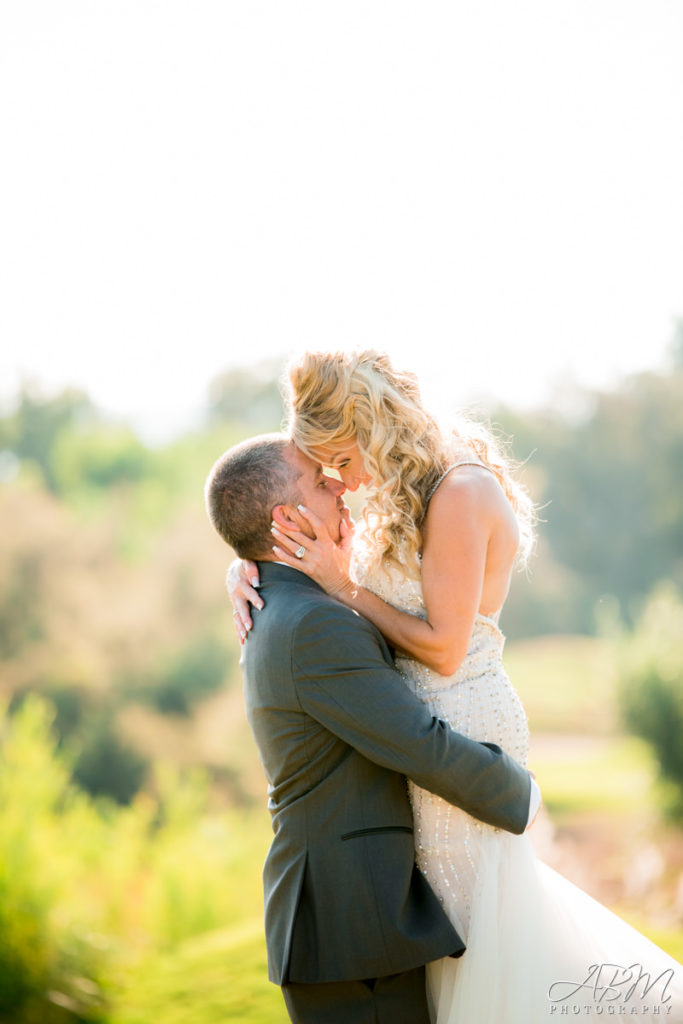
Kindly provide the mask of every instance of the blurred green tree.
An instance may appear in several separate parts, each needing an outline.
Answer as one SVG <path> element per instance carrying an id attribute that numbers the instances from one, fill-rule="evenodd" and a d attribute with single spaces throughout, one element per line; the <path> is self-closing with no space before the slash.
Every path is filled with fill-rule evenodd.
<path id="1" fill-rule="evenodd" d="M 53 461 L 55 449 L 60 439 L 65 432 L 74 428 L 92 428 L 99 418 L 92 401 L 81 390 L 67 389 L 52 397 L 43 396 L 35 384 L 26 383 L 20 392 L 13 411 L 0 419 L 0 450 L 10 451 L 21 460 L 29 460 L 38 466 L 49 489 L 56 493 L 58 489 Z"/>
<path id="2" fill-rule="evenodd" d="M 516 614 L 524 630 L 535 629 L 593 632 L 596 603 L 607 593 L 618 597 L 625 619 L 632 622 L 656 581 L 668 578 L 683 586 L 683 492 L 678 484 L 683 464 L 683 367 L 668 374 L 643 373 L 628 379 L 617 391 L 584 396 L 584 406 L 573 422 L 556 412 L 522 414 L 500 409 L 495 417 L 513 437 L 517 457 L 531 456 L 525 471 L 533 496 L 542 508 L 539 532 L 542 542 L 537 568 L 532 564 L 531 588 L 514 587 L 506 613 L 508 626 Z M 560 581 L 566 597 L 552 604 L 553 586 Z"/>
<path id="3" fill-rule="evenodd" d="M 85 845 L 87 832 L 92 836 L 97 830 L 94 816 L 70 785 L 68 765 L 56 752 L 54 738 L 50 735 L 51 715 L 50 706 L 34 695 L 10 719 L 0 712 L 0 1019 L 8 1024 L 105 1024 L 103 976 L 104 956 L 86 934 L 75 927 L 64 896 L 72 880 L 65 868 L 61 843 L 67 842 L 67 855 L 72 853 L 76 834 Z M 82 863 L 79 882 L 85 873 Z"/>
<path id="4" fill-rule="evenodd" d="M 128 697 L 150 704 L 162 713 L 188 716 L 194 711 L 199 703 L 224 684 L 230 665 L 230 653 L 225 641 L 214 632 L 203 631 L 195 635 L 184 645 L 159 657 L 157 665 L 146 675 L 135 674 L 127 676 L 122 682 L 122 686 Z"/>
<path id="5" fill-rule="evenodd" d="M 669 808 L 677 817 L 683 817 L 683 594 L 670 583 L 662 583 L 655 589 L 643 610 L 632 633 L 622 639 L 620 657 L 620 696 L 623 713 L 628 727 L 651 744 L 659 762 L 663 778 L 670 784 Z"/>
<path id="6" fill-rule="evenodd" d="M 105 711 L 86 732 L 75 760 L 72 776 L 77 785 L 92 796 L 101 796 L 111 798 L 119 804 L 129 804 L 144 782 L 149 766 L 148 760 L 137 750 L 122 740 L 117 733 L 112 716 Z"/>
<path id="7" fill-rule="evenodd" d="M 216 377 L 209 385 L 207 417 L 209 424 L 224 423 L 238 423 L 244 427 L 244 436 L 253 433 L 279 430 L 285 413 L 278 381 L 282 368 L 282 360 L 269 360 L 254 368 L 234 368 Z"/>
<path id="8" fill-rule="evenodd" d="M 65 494 L 84 488 L 108 489 L 122 483 L 134 484 L 157 473 L 157 468 L 152 454 L 128 428 L 99 424 L 87 430 L 71 429 L 62 431 L 53 448 L 53 465 L 52 470 L 56 487 L 60 493 Z"/>

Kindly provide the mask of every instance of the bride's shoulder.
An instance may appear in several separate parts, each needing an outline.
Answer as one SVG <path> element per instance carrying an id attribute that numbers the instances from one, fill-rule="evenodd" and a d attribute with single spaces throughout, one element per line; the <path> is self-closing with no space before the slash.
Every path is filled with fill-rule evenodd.
<path id="1" fill-rule="evenodd" d="M 494 473 L 482 463 L 468 462 L 453 466 L 442 479 L 430 499 L 425 519 L 426 522 L 447 518 L 473 515 L 482 516 L 498 514 L 507 502 L 505 495 Z"/>

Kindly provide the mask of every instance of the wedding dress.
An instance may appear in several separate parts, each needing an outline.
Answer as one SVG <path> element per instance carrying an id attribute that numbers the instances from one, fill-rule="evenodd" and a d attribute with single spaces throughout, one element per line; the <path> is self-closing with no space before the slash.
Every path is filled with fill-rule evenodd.
<path id="1" fill-rule="evenodd" d="M 416 860 L 468 948 L 460 959 L 447 958 L 427 965 L 430 1004 L 434 1024 L 539 1024 L 568 1018 L 634 1017 L 641 1021 L 669 1021 L 683 1024 L 683 971 L 678 963 L 642 935 L 537 858 L 528 835 L 516 836 L 482 823 L 438 797 L 409 783 L 415 826 Z M 475 740 L 495 742 L 520 763 L 527 765 L 529 735 L 525 711 L 501 663 L 504 639 L 495 619 L 477 614 L 467 656 L 454 676 L 444 677 L 409 657 L 396 657 L 396 666 L 408 686 L 429 706 L 433 714 Z M 426 618 L 420 581 L 395 567 L 371 569 L 360 537 L 354 567 L 360 582 L 396 608 Z"/>

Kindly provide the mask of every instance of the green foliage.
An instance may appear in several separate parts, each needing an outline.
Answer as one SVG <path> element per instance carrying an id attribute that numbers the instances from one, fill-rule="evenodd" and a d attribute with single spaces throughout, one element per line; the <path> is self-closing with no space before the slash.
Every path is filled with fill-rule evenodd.
<path id="1" fill-rule="evenodd" d="M 552 742 L 531 742 L 530 766 L 536 773 L 541 785 L 544 803 L 556 822 L 561 822 L 569 816 L 587 812 L 599 812 L 605 815 L 626 814 L 636 806 L 647 804 L 656 775 L 656 764 L 650 748 L 641 740 L 632 736 L 608 737 L 578 736 L 570 737 L 564 744 L 561 737 L 552 736 Z M 570 759 L 572 770 L 567 770 Z"/>
<path id="2" fill-rule="evenodd" d="M 62 685 L 51 686 L 49 690 L 49 698 L 54 708 L 55 713 L 53 725 L 55 734 L 59 739 L 60 746 L 82 728 L 85 719 L 91 710 L 92 704 L 89 694 L 77 685 Z M 16 710 L 14 706 L 10 705 L 12 711 Z M 21 693 L 20 698 L 26 696 Z"/>
<path id="3" fill-rule="evenodd" d="M 113 709 L 99 706 L 90 694 L 76 687 L 59 686 L 48 690 L 53 711 L 52 728 L 60 750 L 68 751 L 68 760 L 71 767 L 71 780 L 92 797 L 107 797 L 121 804 L 129 803 L 141 787 L 148 773 L 149 760 L 118 735 Z M 11 714 L 16 715 L 24 704 L 33 700 L 36 695 L 26 691 L 14 694 L 9 706 Z"/>
<path id="4" fill-rule="evenodd" d="M 34 385 L 29 384 L 24 386 L 18 398 L 14 412 L 0 420 L 0 450 L 9 450 L 20 459 L 31 461 L 38 466 L 49 489 L 56 492 L 58 488 L 55 472 L 54 457 L 56 447 L 65 432 L 76 427 L 92 426 L 97 421 L 97 415 L 89 398 L 80 391 L 68 389 L 51 398 L 43 397 Z"/>
<path id="5" fill-rule="evenodd" d="M 225 642 L 211 632 L 203 632 L 195 636 L 184 646 L 161 658 L 158 668 L 143 683 L 131 682 L 125 684 L 129 694 L 153 705 L 161 712 L 189 715 L 201 701 L 214 692 L 223 684 L 226 676 L 226 667 L 229 663 L 229 653 Z"/>
<path id="6" fill-rule="evenodd" d="M 172 766 L 157 766 L 155 797 L 141 796 L 128 807 L 92 800 L 70 784 L 70 765 L 51 731 L 52 709 L 36 695 L 25 701 L 14 716 L 0 718 L 0 1020 L 20 1024 L 67 1024 L 118 1020 L 115 1009 L 119 1002 L 132 1015 L 140 1005 L 146 1014 L 145 986 L 137 987 L 144 975 L 164 977 L 164 966 L 174 962 L 186 972 L 167 984 L 166 1001 L 172 998 L 174 986 L 186 985 L 198 1015 L 184 1018 L 202 1020 L 203 1007 L 215 997 L 226 1011 L 240 999 L 231 989 L 248 981 L 230 973 L 230 965 L 216 952 L 207 968 L 217 992 L 207 997 L 186 973 L 200 963 L 200 945 L 192 952 L 188 939 L 234 929 L 253 918 L 260 904 L 260 869 L 268 840 L 268 816 L 211 811 L 207 775 L 196 771 L 182 777 Z M 234 954 L 268 1006 L 272 996 L 263 972 L 263 941 L 259 926 L 252 925 L 245 950 Z M 166 1020 L 163 994 L 157 986 L 158 1011 L 152 1019 Z M 235 931 L 219 948 L 230 952 L 236 942 Z"/>
<path id="7" fill-rule="evenodd" d="M 175 489 L 177 498 L 163 502 L 159 529 L 150 528 L 157 511 L 141 512 L 141 499 L 149 495 L 154 481 L 147 480 L 125 492 L 113 485 L 101 491 L 109 499 L 97 517 L 86 520 L 34 480 L 21 479 L 0 488 L 0 657 L 4 691 L 13 697 L 14 706 L 21 695 L 38 691 L 50 696 L 57 706 L 58 735 L 81 749 L 76 776 L 90 791 L 107 794 L 128 801 L 145 775 L 141 759 L 148 751 L 131 743 L 117 723 L 124 705 L 137 702 L 150 703 L 165 712 L 189 716 L 233 674 L 239 646 L 228 634 L 229 616 L 222 576 L 231 556 L 209 527 L 201 500 L 201 488 L 210 456 L 200 443 L 189 440 L 162 458 L 156 483 L 169 479 L 169 493 Z M 190 506 L 184 503 L 179 477 L 190 464 L 197 486 Z M 120 536 L 146 538 L 135 559 L 122 558 Z"/>
<path id="8" fill-rule="evenodd" d="M 573 406 L 522 414 L 502 408 L 491 413 L 512 438 L 516 457 L 530 460 L 523 471 L 533 496 L 542 509 L 537 557 L 532 561 L 530 580 L 516 579 L 506 608 L 504 624 L 509 634 L 519 636 L 553 632 L 595 632 L 594 608 L 605 594 L 615 594 L 628 621 L 658 579 L 668 576 L 683 586 L 683 497 L 674 484 L 683 458 L 683 371 L 679 356 L 681 324 L 672 345 L 672 372 L 632 376 L 612 393 L 577 395 Z M 280 366 L 271 362 L 251 370 L 234 368 L 211 382 L 207 406 L 208 430 L 185 437 L 156 452 L 147 448 L 127 429 L 102 422 L 86 397 L 72 390 L 50 398 L 41 397 L 35 388 L 24 388 L 13 413 L 0 420 L 0 449 L 20 458 L 24 482 L 29 464 L 38 467 L 49 489 L 88 521 L 105 524 L 114 558 L 145 563 L 160 533 L 168 530 L 181 512 L 192 506 L 201 518 L 201 489 L 210 465 L 227 446 L 251 433 L 279 428 L 283 411 L 277 382 Z M 7 631 L 12 652 L 36 638 L 44 620 L 33 611 L 35 592 L 28 580 L 40 577 L 40 566 L 24 560 L 14 591 L 7 591 L 7 605 L 17 610 Z"/>
<path id="9" fill-rule="evenodd" d="M 54 648 L 49 626 L 49 607 L 56 588 L 61 559 L 69 554 L 69 545 L 64 543 L 63 514 L 56 500 L 33 482 L 20 481 L 0 489 L 0 658 L 6 667 L 11 664 L 18 670 L 29 652 L 38 648 Z"/>
<path id="10" fill-rule="evenodd" d="M 669 577 L 683 586 L 683 491 L 676 485 L 683 462 L 683 368 L 666 375 L 649 373 L 632 377 L 615 392 L 583 396 L 583 407 L 572 422 L 557 411 L 523 415 L 502 411 L 497 415 L 507 432 L 514 434 L 515 455 L 524 458 L 533 453 L 526 473 L 535 500 L 543 507 L 539 532 L 543 540 L 538 565 L 534 565 L 529 593 L 523 595 L 527 605 L 521 626 L 527 634 L 538 631 L 594 632 L 593 608 L 604 594 L 616 595 L 628 620 L 658 580 Z M 514 622 L 517 594 L 514 586 L 505 622 Z"/>
<path id="11" fill-rule="evenodd" d="M 10 571 L 6 571 L 6 585 L 0 598 L 0 657 L 10 659 L 17 657 L 25 648 L 40 642 L 44 637 L 44 627 L 41 615 L 40 588 L 42 567 L 33 552 L 16 552 Z"/>
<path id="12" fill-rule="evenodd" d="M 109 797 L 121 804 L 129 803 L 140 789 L 145 779 L 149 764 L 147 759 L 129 744 L 123 741 L 117 733 L 109 715 L 100 718 L 95 725 L 88 730 L 85 740 L 75 760 L 72 777 L 74 782 L 91 795 Z"/>
<path id="13" fill-rule="evenodd" d="M 582 636 L 554 636 L 536 637 L 518 641 L 505 647 L 506 668 L 522 699 L 528 715 L 532 737 L 537 733 L 605 735 L 614 732 L 618 722 L 616 699 L 615 645 L 613 639 Z"/>
<path id="14" fill-rule="evenodd" d="M 208 420 L 210 424 L 221 423 L 238 423 L 244 426 L 244 435 L 279 430 L 285 412 L 278 384 L 282 361 L 270 360 L 253 369 L 235 368 L 215 378 L 210 384 L 208 400 Z"/>
<path id="15" fill-rule="evenodd" d="M 267 981 L 261 915 L 261 867 L 269 839 L 269 825 L 264 809 L 249 813 L 211 809 L 211 790 L 205 772 L 180 772 L 171 765 L 157 765 L 153 795 L 142 794 L 128 807 L 90 799 L 69 784 L 70 765 L 51 732 L 52 710 L 36 695 L 25 700 L 14 716 L 0 719 L 0 1020 L 13 1024 L 128 1024 L 241 1021 L 245 1024 L 274 1024 L 287 1019 L 279 990 Z M 563 813 L 590 805 L 596 809 L 626 808 L 643 795 L 652 771 L 642 742 L 599 740 L 594 752 L 581 753 L 582 771 L 569 770 L 558 749 L 533 757 L 547 799 Z M 668 949 L 675 938 L 670 932 L 656 936 Z"/>
<path id="16" fill-rule="evenodd" d="M 53 470 L 59 492 L 66 495 L 80 489 L 94 488 L 105 489 L 123 483 L 134 484 L 153 474 L 155 467 L 152 455 L 129 429 L 101 425 L 93 429 L 63 431 L 56 442 L 53 454 Z"/>
<path id="17" fill-rule="evenodd" d="M 62 898 L 70 888 L 65 847 L 73 838 L 73 824 L 85 824 L 89 812 L 83 800 L 70 789 L 68 767 L 54 755 L 48 706 L 33 697 L 12 720 L 2 724 L 0 756 L 0 1018 L 29 1024 L 103 1020 L 102 959 L 99 947 L 86 938 L 87 919 L 78 927 L 71 917 L 80 901 L 68 905 Z"/>
<path id="18" fill-rule="evenodd" d="M 621 701 L 626 722 L 630 729 L 648 741 L 655 753 L 663 776 L 671 785 L 671 811 L 683 818 L 683 596 L 672 584 L 662 584 L 654 592 L 644 608 L 632 634 L 623 640 L 621 655 Z"/>
<path id="19" fill-rule="evenodd" d="M 286 1024 L 289 1020 L 279 988 L 268 982 L 262 920 L 258 918 L 230 930 L 210 933 L 182 944 L 170 953 L 143 961 L 125 975 L 125 983 L 112 1008 L 111 1024 L 147 1024 L 151 1021 L 161 1021 L 165 1024 L 185 1024 L 199 1020 L 203 1024 L 224 1024 L 227 1020 L 247 1024 Z"/>

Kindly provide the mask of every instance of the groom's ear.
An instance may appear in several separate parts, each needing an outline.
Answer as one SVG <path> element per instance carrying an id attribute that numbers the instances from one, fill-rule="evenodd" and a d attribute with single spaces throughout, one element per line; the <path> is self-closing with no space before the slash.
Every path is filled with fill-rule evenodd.
<path id="1" fill-rule="evenodd" d="M 298 528 L 300 519 L 294 506 L 287 504 L 281 504 L 275 506 L 272 511 L 272 520 L 278 526 L 283 526 L 289 528 L 295 527 Z"/>
<path id="2" fill-rule="evenodd" d="M 273 522 L 278 526 L 297 530 L 312 538 L 315 536 L 310 524 L 301 514 L 296 506 L 288 504 L 281 504 L 274 507 L 272 513 Z"/>

